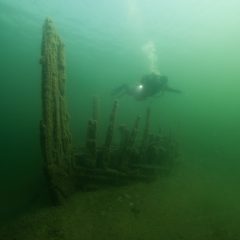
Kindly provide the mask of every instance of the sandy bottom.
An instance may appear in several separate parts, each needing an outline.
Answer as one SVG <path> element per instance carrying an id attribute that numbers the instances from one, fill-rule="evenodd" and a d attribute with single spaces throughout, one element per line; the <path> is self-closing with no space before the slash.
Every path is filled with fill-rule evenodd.
<path id="1" fill-rule="evenodd" d="M 128 186 L 114 188 L 110 188 L 93 192 L 77 193 L 68 200 L 64 206 L 38 209 L 33 213 L 20 217 L 7 226 L 3 226 L 0 230 L 0 240 L 56 240 L 60 239 L 73 240 L 77 240 L 81 239 L 86 240 L 123 240 L 127 239 L 136 240 L 157 240 L 161 239 L 166 240 L 238 240 L 240 239 L 240 210 L 239 177 L 233 174 L 234 169 L 218 168 L 205 164 L 193 166 L 186 165 L 175 171 L 168 176 L 160 177 L 156 182 L 150 183 L 140 183 Z"/>

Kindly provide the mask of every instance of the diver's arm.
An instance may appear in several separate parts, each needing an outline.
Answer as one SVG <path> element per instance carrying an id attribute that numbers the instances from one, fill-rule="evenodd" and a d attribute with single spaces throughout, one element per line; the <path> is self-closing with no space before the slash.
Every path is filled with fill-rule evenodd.
<path id="1" fill-rule="evenodd" d="M 111 95 L 113 96 L 120 97 L 128 93 L 129 89 L 129 86 L 127 84 L 123 84 L 117 87 L 118 88 L 113 89 Z"/>

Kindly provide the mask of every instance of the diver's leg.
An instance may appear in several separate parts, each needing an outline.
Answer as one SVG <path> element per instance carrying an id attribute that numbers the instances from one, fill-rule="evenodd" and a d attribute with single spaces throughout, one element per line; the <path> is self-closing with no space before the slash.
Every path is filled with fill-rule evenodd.
<path id="1" fill-rule="evenodd" d="M 178 93 L 182 93 L 182 91 L 180 90 L 169 87 L 168 87 L 164 90 L 171 92 Z"/>

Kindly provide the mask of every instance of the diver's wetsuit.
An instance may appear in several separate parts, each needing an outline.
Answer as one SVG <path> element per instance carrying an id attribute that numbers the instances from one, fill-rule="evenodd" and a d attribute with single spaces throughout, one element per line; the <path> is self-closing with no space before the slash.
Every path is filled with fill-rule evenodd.
<path id="1" fill-rule="evenodd" d="M 130 88 L 127 84 L 123 84 L 117 88 L 113 91 L 113 95 L 119 97 L 126 94 L 132 96 L 137 100 L 144 100 L 149 97 L 153 96 L 165 91 L 169 91 L 173 92 L 180 93 L 180 91 L 169 87 L 168 84 L 168 80 L 167 76 L 152 73 L 142 77 L 142 78 L 138 84 Z"/>
<path id="2" fill-rule="evenodd" d="M 136 99 L 141 100 L 142 100 L 148 97 L 153 96 L 163 91 L 167 88 L 167 84 L 168 78 L 165 76 L 152 73 L 153 74 L 146 75 L 141 79 L 140 83 L 142 86 L 142 91 L 138 91 L 140 92 L 135 96 Z"/>

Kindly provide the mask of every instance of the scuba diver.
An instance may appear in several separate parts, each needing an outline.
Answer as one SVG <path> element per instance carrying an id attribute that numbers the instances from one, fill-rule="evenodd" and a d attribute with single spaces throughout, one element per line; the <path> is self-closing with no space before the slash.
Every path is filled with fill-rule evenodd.
<path id="1" fill-rule="evenodd" d="M 177 93 L 181 93 L 181 91 L 170 87 L 168 85 L 168 80 L 167 76 L 161 75 L 154 73 L 150 73 L 152 74 L 144 75 L 137 85 L 133 86 L 130 86 L 126 84 L 123 84 L 113 90 L 112 95 L 118 97 L 120 97 L 124 95 L 128 95 L 133 97 L 137 100 L 144 100 L 148 98 L 149 97 L 155 96 L 166 91 Z"/>

